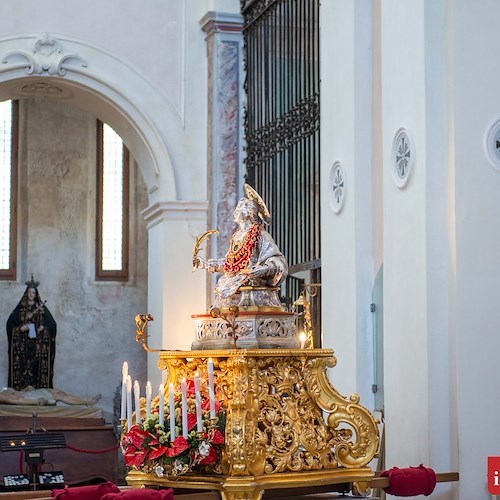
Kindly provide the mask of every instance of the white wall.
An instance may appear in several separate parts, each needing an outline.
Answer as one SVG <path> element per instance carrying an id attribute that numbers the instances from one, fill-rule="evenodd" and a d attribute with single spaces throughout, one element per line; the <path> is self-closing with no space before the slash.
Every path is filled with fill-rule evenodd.
<path id="1" fill-rule="evenodd" d="M 344 394 L 358 392 L 366 406 L 371 407 L 374 401 L 370 389 L 373 379 L 371 321 L 370 313 L 371 291 L 373 280 L 372 248 L 371 167 L 372 66 L 371 5 L 369 1 L 352 2 L 348 0 L 322 2 L 320 14 L 321 30 L 321 145 L 321 193 L 322 275 L 323 347 L 334 349 L 338 362 L 337 366 L 330 374 L 336 388 Z M 329 202 L 331 187 L 328 182 L 334 161 L 340 161 L 345 171 L 346 189 L 345 205 L 339 214 L 334 213 Z"/>
<path id="2" fill-rule="evenodd" d="M 389 2 L 382 2 L 381 20 L 382 34 L 382 99 L 383 121 L 384 197 L 384 351 L 387 466 L 406 466 L 429 462 L 428 370 L 427 343 L 426 196 L 426 130 L 425 99 L 424 4 L 420 2 Z M 415 169 L 405 190 L 398 189 L 392 180 L 392 143 L 397 130 L 404 125 L 413 137 L 416 155 Z M 400 443 L 412 443 L 406 447 Z"/>
<path id="3" fill-rule="evenodd" d="M 357 197 L 363 191 L 356 180 L 364 167 L 355 160 L 364 154 L 357 132 L 364 130 L 356 114 L 366 97 L 354 75 L 365 57 L 355 50 L 362 46 L 364 38 L 354 28 L 363 25 L 363 16 L 352 3 L 339 1 L 322 4 L 322 215 L 325 346 L 334 346 L 340 361 L 332 378 L 345 393 L 344 387 L 359 387 L 360 337 L 358 299 L 364 295 L 357 277 L 368 266 L 384 263 L 384 344 L 386 436 L 386 467 L 428 464 L 438 471 L 459 470 L 460 485 L 438 484 L 432 498 L 489 499 L 486 488 L 486 457 L 498 454 L 500 437 L 496 430 L 500 403 L 496 388 L 500 317 L 497 298 L 500 292 L 498 193 L 500 189 L 500 173 L 488 163 L 483 144 L 489 126 L 500 117 L 500 70 L 495 61 L 500 38 L 496 20 L 500 17 L 500 7 L 496 1 L 467 2 L 382 0 L 373 4 L 372 17 L 374 49 L 373 74 L 365 73 L 373 89 L 371 137 L 375 172 L 384 178 L 369 181 L 383 201 L 382 221 L 378 201 L 374 199 L 374 237 L 373 256 L 355 250 L 366 240 L 358 231 L 358 216 L 365 213 Z M 405 127 L 413 137 L 417 160 L 409 182 L 405 189 L 398 189 L 392 179 L 392 142 L 399 127 Z M 329 207 L 326 180 L 334 160 L 344 163 L 348 184 L 346 204 L 340 216 L 334 216 Z"/>
<path id="4" fill-rule="evenodd" d="M 453 149 L 455 174 L 456 264 L 455 324 L 457 392 L 457 412 L 461 482 L 460 498 L 488 498 L 485 489 L 487 455 L 497 455 L 500 448 L 500 434 L 497 430 L 500 401 L 498 397 L 498 353 L 500 349 L 500 311 L 498 304 L 500 289 L 500 259 L 498 250 L 500 239 L 499 198 L 500 186 L 500 172 L 494 170 L 487 161 L 483 145 L 484 137 L 490 125 L 500 117 L 500 69 L 496 63 L 500 36 L 496 21 L 500 13 L 500 6 L 497 2 L 484 0 L 473 5 L 465 1 L 454 2 L 450 8 L 450 52 L 453 83 L 452 114 L 454 124 Z"/>
<path id="5" fill-rule="evenodd" d="M 0 316 L 4 325 L 23 294 L 31 274 L 40 282 L 39 291 L 57 323 L 56 353 L 53 386 L 85 397 L 102 392 L 103 398 L 99 405 L 108 412 L 113 411 L 113 394 L 121 379 L 121 362 L 129 361 L 131 375 L 144 383 L 146 378 L 146 354 L 135 342 L 134 314 L 145 310 L 147 301 L 147 235 L 145 223 L 139 213 L 147 204 L 146 188 L 132 158 L 130 182 L 130 237 L 129 282 L 95 282 L 96 139 L 96 118 L 69 105 L 39 98 L 22 100 L 20 104 L 19 191 L 19 247 L 17 263 L 18 282 L 0 281 Z M 0 343 L 0 387 L 7 384 L 8 360 L 6 335 L 1 335 Z"/>
<path id="6" fill-rule="evenodd" d="M 0 4 L 0 17 L 3 21 L 0 30 L 0 36 L 22 33 L 59 34 L 70 35 L 74 38 L 89 42 L 116 56 L 129 62 L 136 67 L 158 86 L 162 88 L 176 109 L 181 113 L 183 105 L 184 82 L 183 73 L 185 43 L 193 42 L 185 37 L 184 28 L 187 23 L 186 16 L 196 15 L 199 1 L 170 0 L 166 2 L 159 0 L 148 1 L 147 9 L 142 3 L 131 0 L 114 0 L 103 2 L 96 0 L 80 3 L 52 0 L 42 5 L 35 0 L 28 0 L 21 3 L 9 0 Z"/>

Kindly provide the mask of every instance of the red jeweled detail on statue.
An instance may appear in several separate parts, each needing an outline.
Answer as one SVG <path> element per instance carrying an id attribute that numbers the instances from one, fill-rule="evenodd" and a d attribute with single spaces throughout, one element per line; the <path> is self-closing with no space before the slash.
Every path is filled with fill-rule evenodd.
<path id="1" fill-rule="evenodd" d="M 230 249 L 226 257 L 224 268 L 225 273 L 231 275 L 237 274 L 244 269 L 247 268 L 253 253 L 259 241 L 260 235 L 262 228 L 262 224 L 253 224 L 245 236 L 241 246 L 237 247 L 234 246 L 233 242 L 234 234 L 231 240 Z"/>

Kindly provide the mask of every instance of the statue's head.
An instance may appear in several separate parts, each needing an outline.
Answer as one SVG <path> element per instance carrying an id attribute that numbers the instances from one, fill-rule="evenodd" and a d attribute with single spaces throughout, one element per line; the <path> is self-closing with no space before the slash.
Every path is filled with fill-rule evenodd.
<path id="1" fill-rule="evenodd" d="M 250 200 L 247 198 L 242 198 L 238 203 L 233 214 L 234 220 L 237 223 L 243 222 L 249 220 L 256 223 L 260 222 L 258 206 L 256 205 L 254 201 Z"/>
<path id="2" fill-rule="evenodd" d="M 269 211 L 263 200 L 253 188 L 247 184 L 245 184 L 245 192 L 246 196 L 239 201 L 234 212 L 234 219 L 237 224 L 246 220 L 250 220 L 255 223 L 262 223 L 269 224 L 271 220 Z"/>
<path id="3" fill-rule="evenodd" d="M 39 282 L 34 280 L 33 275 L 31 275 L 31 279 L 30 280 L 25 282 L 25 283 L 27 287 L 25 292 L 25 296 L 27 297 L 30 302 L 39 299 L 38 290 L 38 285 L 40 284 Z"/>
<path id="4" fill-rule="evenodd" d="M 29 301 L 34 301 L 37 295 L 37 291 L 36 288 L 32 287 L 28 287 L 27 291 L 26 293 Z"/>

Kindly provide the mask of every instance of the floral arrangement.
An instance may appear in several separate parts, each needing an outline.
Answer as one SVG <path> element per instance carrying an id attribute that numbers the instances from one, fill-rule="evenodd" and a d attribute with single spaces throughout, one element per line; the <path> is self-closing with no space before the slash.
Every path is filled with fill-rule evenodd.
<path id="1" fill-rule="evenodd" d="M 224 436 L 226 419 L 226 413 L 215 400 L 216 419 L 210 419 L 210 402 L 205 393 L 201 392 L 201 410 L 203 426 L 203 432 L 197 432 L 196 402 L 194 384 L 193 380 L 187 380 L 187 437 L 183 436 L 181 396 L 179 391 L 175 391 L 175 439 L 171 440 L 169 405 L 164 405 L 164 425 L 159 424 L 159 398 L 153 401 L 150 416 L 141 423 L 133 425 L 122 438 L 121 444 L 127 466 L 146 472 L 154 472 L 158 477 L 169 476 L 176 476 L 196 470 L 209 469 L 213 472 L 221 472 L 220 467 L 222 450 L 225 440 Z"/>

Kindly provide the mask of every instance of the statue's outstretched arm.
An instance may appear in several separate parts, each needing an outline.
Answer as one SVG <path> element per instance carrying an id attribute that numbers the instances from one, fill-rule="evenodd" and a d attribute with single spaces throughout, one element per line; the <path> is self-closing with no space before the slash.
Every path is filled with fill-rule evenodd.
<path id="1" fill-rule="evenodd" d="M 225 259 L 203 259 L 202 257 L 196 256 L 197 264 L 198 269 L 204 269 L 211 273 L 220 272 L 224 272 L 224 267 Z"/>

